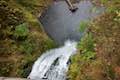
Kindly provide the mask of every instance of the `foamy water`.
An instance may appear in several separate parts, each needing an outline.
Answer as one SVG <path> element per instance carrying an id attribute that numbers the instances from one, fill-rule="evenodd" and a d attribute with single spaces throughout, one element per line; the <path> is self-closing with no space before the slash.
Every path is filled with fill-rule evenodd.
<path id="1" fill-rule="evenodd" d="M 28 77 L 29 78 L 33 80 L 65 80 L 66 78 L 66 73 L 68 69 L 69 63 L 69 59 L 71 55 L 75 54 L 77 49 L 76 46 L 77 48 L 77 43 L 75 41 L 71 41 L 69 40 L 65 42 L 64 46 L 60 47 L 61 48 L 56 48 L 48 51 L 44 53 L 43 54 L 42 56 L 38 58 L 36 62 L 34 64 L 31 72 Z"/>

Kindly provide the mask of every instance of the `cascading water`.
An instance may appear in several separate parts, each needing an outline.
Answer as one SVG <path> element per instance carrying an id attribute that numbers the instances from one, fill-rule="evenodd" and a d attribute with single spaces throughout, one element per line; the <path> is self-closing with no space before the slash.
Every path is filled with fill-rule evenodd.
<path id="1" fill-rule="evenodd" d="M 87 21 L 92 19 L 98 15 L 105 10 L 103 9 L 105 8 L 99 7 L 101 8 L 97 7 L 97 11 L 98 13 L 95 12 L 95 13 L 91 11 L 94 7 L 95 8 L 89 0 L 84 0 L 79 3 L 77 3 L 77 7 L 78 7 L 77 11 L 74 13 L 70 12 L 67 5 L 63 0 L 59 0 L 53 4 L 42 16 L 41 14 L 40 20 L 43 25 L 45 30 L 51 38 L 53 38 L 57 44 L 62 45 L 65 40 L 69 39 L 79 41 L 81 37 L 82 37 L 84 33 L 81 33 L 79 30 L 79 25 L 81 21 Z M 77 43 L 69 40 L 65 42 L 64 46 L 59 48 L 53 49 L 44 53 L 43 54 L 34 64 L 31 72 L 29 76 L 27 77 L 33 80 L 65 80 L 66 78 L 66 73 L 68 69 L 69 64 L 69 60 L 70 56 L 76 53 L 77 47 L 76 49 Z M 73 9 L 73 7 L 68 1 L 70 0 L 66 0 L 70 7 Z"/>
<path id="2" fill-rule="evenodd" d="M 59 48 L 53 49 L 49 51 L 48 50 L 45 54 L 44 52 L 43 55 L 39 58 L 38 59 L 34 64 L 31 72 L 29 76 L 27 77 L 30 78 L 32 80 L 65 80 L 66 78 L 66 73 L 68 69 L 69 61 L 70 56 L 76 53 L 77 48 L 75 47 L 77 47 L 77 43 L 73 41 L 68 40 L 68 41 L 65 42 L 64 46 Z"/>

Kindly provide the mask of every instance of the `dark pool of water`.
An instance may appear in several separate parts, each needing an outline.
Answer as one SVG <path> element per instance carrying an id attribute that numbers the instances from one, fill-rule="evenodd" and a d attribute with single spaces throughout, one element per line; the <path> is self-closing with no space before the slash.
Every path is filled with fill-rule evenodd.
<path id="1" fill-rule="evenodd" d="M 81 1 L 80 3 L 76 4 L 78 8 L 78 10 L 74 13 L 73 13 L 68 9 L 68 5 L 63 1 L 58 1 L 54 3 L 54 4 L 50 6 L 42 16 L 41 18 L 40 16 L 40 20 L 44 27 L 44 29 L 49 36 L 58 44 L 63 44 L 65 40 L 69 39 L 78 41 L 78 39 L 79 41 L 82 35 L 83 34 L 79 32 L 80 22 L 83 21 L 87 21 L 92 19 L 103 12 L 104 10 L 105 9 L 101 7 L 97 7 L 97 9 L 90 1 L 86 0 L 87 1 Z"/>

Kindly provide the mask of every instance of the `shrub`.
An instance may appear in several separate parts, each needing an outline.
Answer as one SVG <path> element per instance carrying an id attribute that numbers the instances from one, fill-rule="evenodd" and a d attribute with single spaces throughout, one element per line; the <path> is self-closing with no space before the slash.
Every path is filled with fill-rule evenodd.
<path id="1" fill-rule="evenodd" d="M 78 46 L 82 52 L 81 57 L 81 58 L 85 60 L 85 59 L 89 60 L 88 59 L 94 58 L 95 55 L 94 50 L 94 41 L 91 33 L 87 33 L 81 40 L 78 45 Z"/>
<path id="2" fill-rule="evenodd" d="M 94 51 L 94 42 L 93 37 L 91 33 L 88 33 L 86 34 L 85 35 L 81 40 L 78 45 L 78 49 L 79 48 L 84 51 L 83 52 L 85 51 L 83 50 L 90 51 Z"/>
<path id="3" fill-rule="evenodd" d="M 26 23 L 22 23 L 24 24 L 21 24 L 17 26 L 16 27 L 14 32 L 14 36 L 17 38 L 23 38 L 27 37 L 27 36 L 29 32 L 29 30 Z"/>
<path id="4" fill-rule="evenodd" d="M 27 41 L 22 42 L 19 48 L 20 50 L 21 51 L 28 54 L 31 54 L 33 50 L 34 46 L 30 41 L 26 40 Z"/>
<path id="5" fill-rule="evenodd" d="M 96 54 L 94 50 L 94 42 L 93 37 L 91 33 L 86 33 L 79 43 L 78 46 L 78 47 L 80 51 L 81 52 L 79 52 L 71 58 L 71 61 L 72 65 L 71 63 L 70 68 L 68 72 L 68 78 L 71 80 L 92 80 L 90 76 L 88 76 L 81 71 L 85 68 L 84 67 L 88 66 L 92 62 L 96 55 Z"/>

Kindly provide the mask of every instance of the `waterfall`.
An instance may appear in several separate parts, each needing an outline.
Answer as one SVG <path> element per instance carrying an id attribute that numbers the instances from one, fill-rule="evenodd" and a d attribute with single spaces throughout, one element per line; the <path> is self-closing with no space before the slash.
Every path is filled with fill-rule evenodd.
<path id="1" fill-rule="evenodd" d="M 66 78 L 66 72 L 67 72 L 70 61 L 69 60 L 70 56 L 76 53 L 77 48 L 75 47 L 77 47 L 77 43 L 75 41 L 71 41 L 69 40 L 65 42 L 64 46 L 50 50 L 44 53 L 43 54 L 42 56 L 38 58 L 36 62 L 34 64 L 32 68 L 32 70 L 28 77 L 29 78 L 32 80 L 65 80 Z"/>

